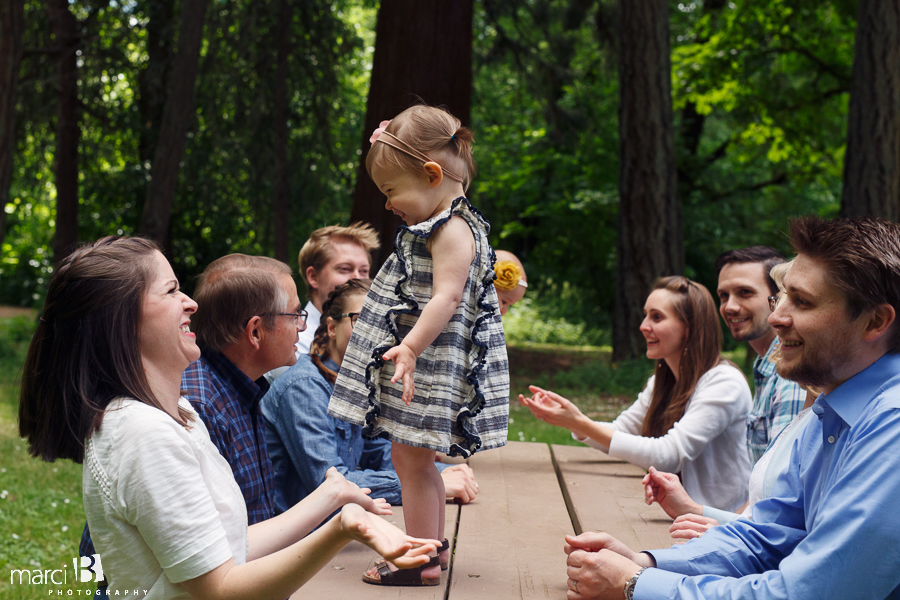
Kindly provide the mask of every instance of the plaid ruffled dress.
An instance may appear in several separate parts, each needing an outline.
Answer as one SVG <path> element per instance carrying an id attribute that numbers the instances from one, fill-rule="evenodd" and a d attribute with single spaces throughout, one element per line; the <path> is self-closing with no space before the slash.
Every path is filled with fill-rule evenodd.
<path id="1" fill-rule="evenodd" d="M 385 438 L 408 445 L 466 457 L 477 451 L 506 445 L 509 392 L 508 364 L 493 272 L 494 254 L 487 238 L 490 223 L 461 196 L 445 212 L 412 227 L 400 226 L 395 241 L 395 249 L 375 278 L 353 331 L 330 402 L 328 414 L 363 427 L 363 435 L 368 438 Z M 417 358 L 414 376 L 416 395 L 408 408 L 401 399 L 402 383 L 391 384 L 395 365 L 382 359 L 384 352 L 401 342 L 415 324 L 425 304 L 431 299 L 433 263 L 426 246 L 427 239 L 454 215 L 462 217 L 469 225 L 476 240 L 476 253 L 470 269 L 461 301 L 450 321 L 434 342 Z"/>

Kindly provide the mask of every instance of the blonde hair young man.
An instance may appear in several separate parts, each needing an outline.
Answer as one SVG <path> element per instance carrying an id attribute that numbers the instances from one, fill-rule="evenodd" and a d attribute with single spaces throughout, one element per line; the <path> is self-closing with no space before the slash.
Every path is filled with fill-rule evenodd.
<path id="1" fill-rule="evenodd" d="M 332 290 L 352 279 L 369 279 L 373 254 L 380 248 L 378 233 L 369 224 L 355 223 L 347 227 L 339 226 L 328 226 L 315 230 L 304 244 L 298 255 L 299 271 L 306 285 L 308 303 L 304 308 L 308 315 L 306 329 L 299 333 L 295 349 L 296 356 L 309 353 L 310 346 L 320 322 L 322 305 Z M 286 367 L 273 370 L 266 375 L 270 383 L 287 370 Z"/>

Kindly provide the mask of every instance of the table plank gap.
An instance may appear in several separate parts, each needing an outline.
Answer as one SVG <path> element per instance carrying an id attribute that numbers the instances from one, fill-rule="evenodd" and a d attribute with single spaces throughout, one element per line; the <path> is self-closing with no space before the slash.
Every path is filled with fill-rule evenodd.
<path id="1" fill-rule="evenodd" d="M 453 600 L 559 598 L 566 597 L 565 556 L 562 550 L 565 535 L 574 532 L 547 444 L 509 442 L 504 448 L 476 454 L 470 461 L 479 484 L 479 494 L 473 503 L 461 508 L 457 544 L 460 549 L 454 562 L 454 572 L 450 582 L 448 599 Z"/>

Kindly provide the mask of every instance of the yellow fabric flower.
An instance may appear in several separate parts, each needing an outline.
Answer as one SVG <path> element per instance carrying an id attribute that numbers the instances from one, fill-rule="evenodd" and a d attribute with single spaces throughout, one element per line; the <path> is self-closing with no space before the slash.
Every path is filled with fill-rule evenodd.
<path id="1" fill-rule="evenodd" d="M 497 289 L 508 291 L 515 289 L 521 278 L 521 270 L 513 261 L 497 261 L 494 266 L 496 277 L 494 284 Z"/>

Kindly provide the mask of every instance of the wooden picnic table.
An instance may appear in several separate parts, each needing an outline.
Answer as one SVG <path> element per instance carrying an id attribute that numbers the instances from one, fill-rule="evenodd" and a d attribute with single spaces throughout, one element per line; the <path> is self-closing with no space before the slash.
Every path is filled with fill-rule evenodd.
<path id="1" fill-rule="evenodd" d="M 537 598 L 564 599 L 566 595 L 566 558 L 563 551 L 564 535 L 593 530 L 607 531 L 635 550 L 667 547 L 673 544 L 668 532 L 671 521 L 658 505 L 647 506 L 643 500 L 643 470 L 590 448 L 510 441 L 504 448 L 475 454 L 469 461 L 480 487 L 476 500 L 465 506 L 447 504 L 445 536 L 451 541 L 451 566 L 443 575 L 441 585 L 427 588 L 378 587 L 361 582 L 361 575 L 378 557 L 361 543 L 351 543 L 292 598 L 339 600 L 413 598 L 424 600 L 532 599 Z M 396 507 L 390 521 L 403 529 L 402 507 Z"/>

